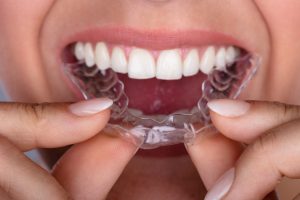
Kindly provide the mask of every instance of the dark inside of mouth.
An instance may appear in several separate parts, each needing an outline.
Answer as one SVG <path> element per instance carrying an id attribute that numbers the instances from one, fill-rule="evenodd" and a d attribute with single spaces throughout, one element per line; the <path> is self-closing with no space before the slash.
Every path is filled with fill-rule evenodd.
<path id="1" fill-rule="evenodd" d="M 139 80 L 131 79 L 125 74 L 118 74 L 119 79 L 124 83 L 125 87 L 125 92 L 129 99 L 129 108 L 137 109 L 148 115 L 162 114 L 166 115 L 182 109 L 190 109 L 194 107 L 202 96 L 201 87 L 201 83 L 205 80 L 206 76 L 202 73 L 198 73 L 197 75 L 190 77 L 185 77 L 180 80 L 171 80 L 173 81 L 160 80 L 153 78 L 154 79 Z"/>

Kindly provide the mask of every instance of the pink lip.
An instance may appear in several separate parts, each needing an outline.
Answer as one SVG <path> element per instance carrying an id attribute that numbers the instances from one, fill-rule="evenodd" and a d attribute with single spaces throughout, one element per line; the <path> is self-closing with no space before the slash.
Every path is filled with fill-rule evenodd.
<path id="1" fill-rule="evenodd" d="M 129 27 L 117 26 L 105 26 L 103 27 L 96 27 L 87 29 L 67 36 L 60 44 L 61 45 L 60 52 L 68 45 L 72 43 L 80 41 L 85 42 L 90 42 L 94 43 L 102 41 L 114 44 L 122 44 L 128 46 L 134 46 L 148 49 L 157 50 L 169 49 L 173 48 L 184 47 L 211 45 L 234 45 L 245 49 L 249 51 L 249 47 L 247 47 L 240 41 L 236 39 L 231 36 L 216 32 L 212 31 L 196 30 L 180 30 L 176 31 L 162 30 L 156 30 L 152 31 L 148 30 L 142 30 L 134 29 Z"/>

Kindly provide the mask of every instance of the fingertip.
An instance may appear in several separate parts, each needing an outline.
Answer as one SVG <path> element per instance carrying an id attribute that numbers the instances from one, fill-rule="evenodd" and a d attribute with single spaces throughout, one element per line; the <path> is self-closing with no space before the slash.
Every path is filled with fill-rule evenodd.
<path id="1" fill-rule="evenodd" d="M 217 179 L 227 170 L 232 167 L 240 155 L 243 149 L 240 144 L 229 139 L 220 134 L 209 134 L 208 136 L 204 136 L 196 139 L 197 140 L 194 144 L 190 145 L 186 145 L 189 154 L 197 170 L 200 175 L 203 182 L 207 189 L 210 189 Z"/>
<path id="2" fill-rule="evenodd" d="M 97 98 L 89 100 L 83 101 L 82 101 L 72 104 L 68 107 L 69 111 L 75 115 L 79 116 L 80 117 L 92 116 L 93 115 L 101 112 L 109 108 L 113 105 L 113 101 L 111 99 L 107 98 Z"/>
<path id="3" fill-rule="evenodd" d="M 52 148 L 61 147 L 82 142 L 87 140 L 93 137 L 103 130 L 109 121 L 111 112 L 109 108 L 109 101 L 101 99 L 95 99 L 90 102 L 81 102 L 69 105 L 69 104 L 54 106 L 54 109 L 52 109 L 51 114 L 47 116 L 43 122 L 36 126 L 37 132 L 39 133 L 35 137 L 38 142 L 38 147 L 48 148 Z M 96 104 L 103 101 L 105 105 L 101 105 L 96 109 L 93 110 L 93 104 Z M 83 110 L 88 109 L 87 113 Z M 43 136 L 41 137 L 40 133 L 43 133 Z M 101 110 L 97 113 L 96 110 Z M 73 113 L 77 112 L 77 114 Z"/>
<path id="4" fill-rule="evenodd" d="M 250 109 L 251 104 L 245 101 L 238 100 L 224 99 L 218 99 L 208 102 L 207 106 L 208 106 L 210 110 L 219 115 L 225 117 L 233 118 L 235 117 L 239 117 L 245 115 Z"/>
<path id="5" fill-rule="evenodd" d="M 223 199 L 229 191 L 233 183 L 235 175 L 235 168 L 231 168 L 220 177 L 216 182 L 214 186 L 210 189 L 205 198 L 205 200 L 210 200 Z"/>
<path id="6" fill-rule="evenodd" d="M 258 133 L 254 131 L 255 127 L 253 127 L 253 124 L 250 119 L 246 116 L 247 117 L 225 117 L 213 111 L 210 111 L 210 114 L 211 120 L 216 129 L 223 135 L 233 140 L 244 143 L 248 143 L 252 141 Z"/>

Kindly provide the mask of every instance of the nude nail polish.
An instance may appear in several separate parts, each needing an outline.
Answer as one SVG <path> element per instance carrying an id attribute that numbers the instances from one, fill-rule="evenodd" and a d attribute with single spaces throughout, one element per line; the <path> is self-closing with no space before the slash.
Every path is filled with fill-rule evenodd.
<path id="1" fill-rule="evenodd" d="M 223 99 L 219 99 L 217 100 L 213 100 L 211 101 L 207 104 L 210 110 L 222 116 L 227 117 L 238 117 L 246 114 L 247 112 L 250 108 L 250 103 L 244 101 L 238 100 Z"/>
<path id="2" fill-rule="evenodd" d="M 78 116 L 82 116 L 82 117 L 86 116 L 90 116 L 96 114 L 105 110 L 109 108 L 113 105 L 113 101 L 111 99 L 107 98 L 95 98 L 97 99 L 93 99 L 85 101 L 78 102 L 71 105 L 69 107 L 70 112 Z"/>
<path id="3" fill-rule="evenodd" d="M 226 172 L 216 183 L 209 191 L 206 196 L 204 200 L 221 200 L 229 191 L 233 183 L 235 174 L 235 168 L 232 168 Z"/>

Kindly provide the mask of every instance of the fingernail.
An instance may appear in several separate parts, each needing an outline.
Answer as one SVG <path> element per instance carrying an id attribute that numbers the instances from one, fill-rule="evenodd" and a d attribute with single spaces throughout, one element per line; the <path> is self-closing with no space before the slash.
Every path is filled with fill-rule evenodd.
<path id="1" fill-rule="evenodd" d="M 250 108 L 250 103 L 244 102 L 246 101 L 236 100 L 223 99 L 219 99 L 217 100 L 213 100 L 209 102 L 207 104 L 210 109 L 211 110 L 216 113 L 225 117 L 238 117 L 243 115 L 247 113 L 247 112 Z"/>
<path id="2" fill-rule="evenodd" d="M 83 116 L 81 117 L 93 115 L 98 113 L 107 109 L 113 105 L 113 101 L 111 99 L 107 98 L 95 98 L 97 99 L 93 99 L 85 101 L 78 102 L 71 105 L 69 107 L 70 112 L 78 116 Z"/>
<path id="3" fill-rule="evenodd" d="M 212 188 L 206 195 L 205 199 L 203 200 L 221 200 L 229 191 L 233 183 L 235 174 L 235 168 L 232 168 L 226 172 L 216 183 Z"/>

